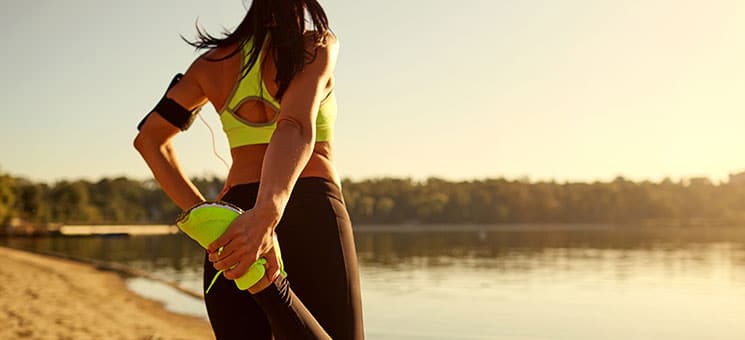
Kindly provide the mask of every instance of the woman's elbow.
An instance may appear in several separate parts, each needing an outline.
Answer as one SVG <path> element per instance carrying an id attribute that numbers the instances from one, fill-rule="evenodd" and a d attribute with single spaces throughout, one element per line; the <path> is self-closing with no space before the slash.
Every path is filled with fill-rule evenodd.
<path id="1" fill-rule="evenodd" d="M 135 137 L 133 143 L 134 148 L 141 154 L 146 151 L 147 148 L 149 143 L 148 142 L 148 137 L 141 132 L 139 132 Z"/>
<path id="2" fill-rule="evenodd" d="M 281 117 L 277 122 L 277 129 L 281 129 L 284 131 L 291 131 L 291 133 L 299 135 L 302 139 L 311 143 L 315 138 L 315 133 L 316 133 L 314 124 L 312 122 L 308 122 L 302 121 L 292 117 Z"/>
<path id="3" fill-rule="evenodd" d="M 143 143 L 143 138 L 141 133 L 138 133 L 135 137 L 133 141 L 133 146 L 138 152 L 142 153 L 142 150 L 144 146 Z"/>
<path id="4" fill-rule="evenodd" d="M 168 144 L 167 141 L 156 140 L 149 135 L 142 132 L 139 132 L 135 137 L 133 143 L 134 148 L 141 154 L 144 154 L 154 150 L 158 150 L 161 149 Z"/>

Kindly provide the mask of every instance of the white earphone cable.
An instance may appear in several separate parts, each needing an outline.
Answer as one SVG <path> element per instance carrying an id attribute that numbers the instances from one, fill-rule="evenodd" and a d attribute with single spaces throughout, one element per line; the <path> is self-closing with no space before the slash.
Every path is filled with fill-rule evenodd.
<path id="1" fill-rule="evenodd" d="M 228 171 L 230 170 L 230 167 L 225 159 L 218 154 L 216 147 L 215 136 L 213 131 L 211 127 L 207 121 L 203 118 L 201 114 L 198 115 L 201 121 L 202 121 L 209 131 L 211 136 L 212 144 L 212 149 L 214 154 L 225 166 Z"/>

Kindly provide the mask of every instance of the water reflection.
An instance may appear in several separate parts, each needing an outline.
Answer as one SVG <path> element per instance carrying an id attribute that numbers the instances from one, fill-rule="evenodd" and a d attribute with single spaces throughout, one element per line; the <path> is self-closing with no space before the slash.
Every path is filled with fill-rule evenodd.
<path id="1" fill-rule="evenodd" d="M 745 339 L 745 325 L 741 323 L 745 310 L 745 228 L 670 228 L 532 227 L 524 228 L 506 227 L 480 228 L 440 228 L 436 231 L 404 231 L 360 229 L 355 235 L 361 268 L 367 337 L 377 339 L 601 339 Z M 180 282 L 198 292 L 201 288 L 202 249 L 183 235 L 110 238 L 38 238 L 0 239 L 0 244 L 65 253 L 81 257 L 120 262 Z"/>
<path id="2" fill-rule="evenodd" d="M 515 228 L 460 231 L 452 230 L 406 232 L 358 230 L 355 236 L 359 259 L 362 266 L 394 269 L 398 267 L 444 267 L 455 266 L 504 271 L 527 271 L 551 265 L 568 270 L 579 265 L 595 265 L 598 269 L 611 263 L 621 268 L 643 262 L 666 263 L 669 268 L 712 265 L 712 254 L 716 253 L 719 259 L 726 257 L 732 264 L 745 265 L 745 228 L 714 229 L 694 228 L 683 229 L 597 228 L 574 228 L 521 231 Z M 58 237 L 36 238 L 0 238 L 0 244 L 29 249 L 61 253 L 79 257 L 131 264 L 143 269 L 168 268 L 176 272 L 201 267 L 204 253 L 197 244 L 183 235 L 170 235 L 126 237 Z"/>
<path id="3" fill-rule="evenodd" d="M 627 263 L 637 261 L 680 261 L 687 263 L 704 265 L 711 262 L 710 253 L 713 247 L 722 246 L 716 251 L 726 253 L 734 263 L 745 264 L 745 228 L 713 229 L 663 229 L 617 228 L 574 229 L 537 231 L 500 230 L 429 232 L 424 231 L 412 233 L 386 231 L 380 232 L 358 232 L 356 238 L 358 253 L 361 263 L 368 266 L 396 267 L 411 261 L 426 266 L 450 266 L 454 264 L 501 270 L 525 270 L 553 263 L 567 266 L 578 261 L 595 260 L 619 263 Z"/>

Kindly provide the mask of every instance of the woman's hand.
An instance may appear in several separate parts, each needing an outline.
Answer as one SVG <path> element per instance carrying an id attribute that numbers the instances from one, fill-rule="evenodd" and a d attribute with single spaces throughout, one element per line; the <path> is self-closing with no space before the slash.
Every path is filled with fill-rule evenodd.
<path id="1" fill-rule="evenodd" d="M 279 261 L 274 250 L 274 229 L 279 220 L 279 214 L 269 209 L 256 208 L 247 211 L 234 220 L 223 235 L 208 247 L 209 258 L 216 270 L 225 270 L 224 275 L 227 279 L 234 280 L 245 274 L 250 266 L 259 258 L 263 257 L 268 261 L 265 265 L 267 276 L 271 279 L 275 278 L 279 271 Z"/>

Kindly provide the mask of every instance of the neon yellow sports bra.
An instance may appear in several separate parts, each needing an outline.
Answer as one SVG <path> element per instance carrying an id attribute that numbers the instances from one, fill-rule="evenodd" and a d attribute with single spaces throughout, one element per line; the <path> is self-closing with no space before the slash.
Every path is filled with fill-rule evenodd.
<path id="1" fill-rule="evenodd" d="M 280 110 L 280 103 L 272 97 L 263 80 L 261 73 L 261 65 L 263 51 L 259 55 L 257 61 L 244 78 L 237 80 L 235 86 L 224 107 L 220 112 L 220 118 L 231 148 L 249 145 L 269 143 L 271 137 L 275 129 Z M 333 134 L 333 128 L 336 118 L 337 111 L 335 95 L 333 90 L 321 101 L 316 121 L 316 141 L 331 141 Z M 275 111 L 274 119 L 265 123 L 254 123 L 240 117 L 237 113 L 238 108 L 245 102 L 258 100 L 263 102 Z M 248 62 L 248 53 L 252 44 L 248 42 L 242 52 L 242 66 Z"/>

